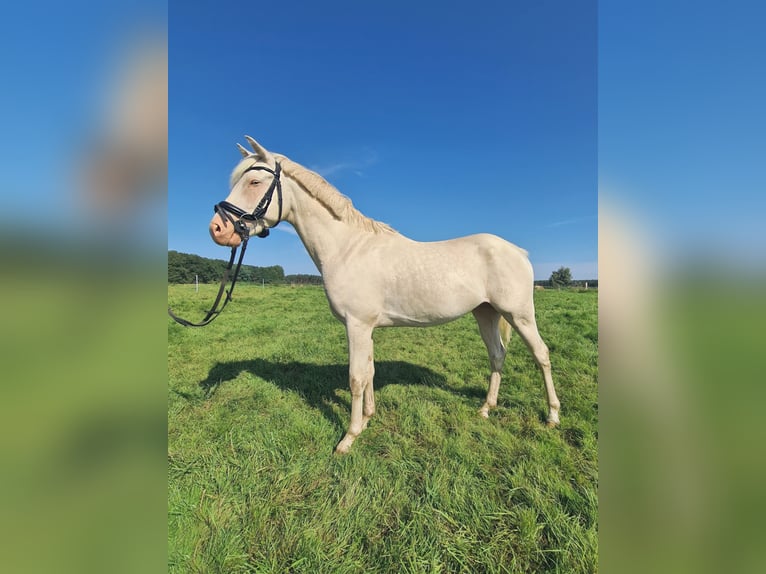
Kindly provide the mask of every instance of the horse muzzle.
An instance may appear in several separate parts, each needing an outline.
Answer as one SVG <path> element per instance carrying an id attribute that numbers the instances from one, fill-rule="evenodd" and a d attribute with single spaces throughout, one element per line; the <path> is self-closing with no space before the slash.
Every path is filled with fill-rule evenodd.
<path id="1" fill-rule="evenodd" d="M 209 230 L 211 237 L 216 244 L 231 247 L 238 247 L 242 242 L 242 238 L 235 228 L 235 226 L 232 222 L 224 220 L 219 213 L 215 213 L 209 225 Z"/>

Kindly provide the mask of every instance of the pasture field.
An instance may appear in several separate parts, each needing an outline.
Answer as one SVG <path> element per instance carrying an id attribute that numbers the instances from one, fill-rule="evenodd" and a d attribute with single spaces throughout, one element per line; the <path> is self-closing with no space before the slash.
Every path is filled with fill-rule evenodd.
<path id="1" fill-rule="evenodd" d="M 377 413 L 345 457 L 332 452 L 346 430 L 350 415 L 345 328 L 331 315 L 322 287 L 269 287 L 238 285 L 232 302 L 217 320 L 203 329 L 185 328 L 168 321 L 168 477 L 169 571 L 174 573 L 301 572 L 311 573 L 422 572 L 594 573 L 598 571 L 597 524 L 598 450 L 597 291 L 535 291 L 539 331 L 550 348 L 554 380 L 562 406 L 560 428 L 545 428 L 546 402 L 542 378 L 528 350 L 515 332 L 510 342 L 497 407 L 486 421 L 477 414 L 487 392 L 489 361 L 472 315 L 439 327 L 379 329 L 374 331 Z M 169 305 L 182 316 L 198 321 L 211 304 L 218 286 L 169 285 Z"/>

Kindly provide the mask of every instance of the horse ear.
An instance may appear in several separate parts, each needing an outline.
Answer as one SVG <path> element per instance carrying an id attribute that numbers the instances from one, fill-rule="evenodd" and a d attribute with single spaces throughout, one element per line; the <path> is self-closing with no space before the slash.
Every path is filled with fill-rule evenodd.
<path id="1" fill-rule="evenodd" d="M 241 145 L 238 143 L 237 142 L 237 146 L 240 152 L 243 157 L 247 157 L 250 155 L 251 155 L 249 151 Z"/>
<path id="2" fill-rule="evenodd" d="M 272 157 L 270 153 L 253 139 L 249 136 L 245 134 L 245 138 L 253 149 L 256 155 L 265 160 L 270 160 Z"/>

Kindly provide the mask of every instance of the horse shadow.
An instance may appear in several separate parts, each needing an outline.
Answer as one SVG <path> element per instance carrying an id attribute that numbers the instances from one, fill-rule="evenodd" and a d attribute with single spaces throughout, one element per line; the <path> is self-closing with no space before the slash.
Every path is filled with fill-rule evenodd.
<path id="1" fill-rule="evenodd" d="M 297 392 L 308 405 L 320 411 L 332 423 L 342 428 L 346 423 L 340 419 L 334 405 L 350 412 L 350 402 L 336 392 L 341 389 L 348 389 L 348 364 L 321 365 L 302 362 L 276 362 L 263 359 L 254 359 L 245 361 L 219 362 L 212 367 L 208 375 L 199 385 L 207 398 L 212 397 L 220 386 L 235 379 L 243 372 L 247 372 L 273 384 L 282 389 Z M 375 363 L 374 385 L 376 392 L 390 384 L 405 385 L 415 385 L 441 388 L 447 391 L 460 394 L 473 401 L 482 399 L 486 391 L 478 388 L 456 388 L 448 384 L 445 376 L 425 367 L 402 361 L 383 361 Z"/>

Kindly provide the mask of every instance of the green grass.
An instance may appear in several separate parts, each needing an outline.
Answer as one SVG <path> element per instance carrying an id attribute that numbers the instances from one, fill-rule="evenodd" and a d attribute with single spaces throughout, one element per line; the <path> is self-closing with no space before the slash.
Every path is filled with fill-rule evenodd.
<path id="1" fill-rule="evenodd" d="M 240 284 L 227 310 L 210 326 L 195 330 L 169 323 L 168 492 L 169 572 L 328 572 L 597 572 L 597 291 L 535 291 L 539 328 L 551 351 L 554 379 L 562 406 L 562 426 L 552 430 L 545 428 L 546 402 L 541 376 L 523 342 L 513 334 L 497 407 L 486 421 L 477 414 L 486 394 L 490 365 L 472 316 L 438 327 L 375 330 L 377 414 L 346 456 L 335 456 L 332 450 L 345 431 L 351 414 L 347 375 L 347 346 L 343 326 L 331 316 L 322 288 L 259 287 Z M 182 316 L 198 319 L 212 302 L 216 286 L 169 286 L 169 304 Z"/>

